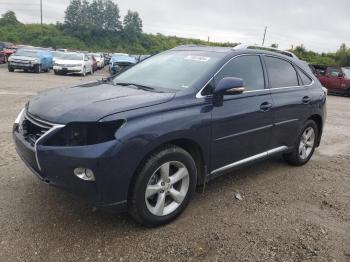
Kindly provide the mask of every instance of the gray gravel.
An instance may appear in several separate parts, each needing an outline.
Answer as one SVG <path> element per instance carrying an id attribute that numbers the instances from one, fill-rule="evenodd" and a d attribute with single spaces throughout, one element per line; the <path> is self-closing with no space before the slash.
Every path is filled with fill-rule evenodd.
<path id="1" fill-rule="evenodd" d="M 126 214 L 116 215 L 94 210 L 89 206 L 56 189 L 41 182 L 26 168 L 15 152 L 11 134 L 12 123 L 25 102 L 34 94 L 45 89 L 103 77 L 106 72 L 100 72 L 83 80 L 80 76 L 56 76 L 51 73 L 34 74 L 17 72 L 8 73 L 5 66 L 0 66 L 0 255 L 0 261 L 350 261 L 350 98 L 332 96 L 328 96 L 328 118 L 321 147 L 316 152 L 310 163 L 302 167 L 290 167 L 280 159 L 274 159 L 235 172 L 217 179 L 209 183 L 204 194 L 198 192 L 182 216 L 169 225 L 155 229 L 144 228 L 134 223 Z M 236 191 L 242 195 L 241 202 L 234 198 Z"/>

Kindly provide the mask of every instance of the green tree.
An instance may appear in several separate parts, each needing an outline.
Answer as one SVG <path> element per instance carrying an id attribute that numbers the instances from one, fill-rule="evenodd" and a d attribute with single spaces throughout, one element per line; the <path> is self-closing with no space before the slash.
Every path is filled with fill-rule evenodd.
<path id="1" fill-rule="evenodd" d="M 125 35 L 128 40 L 134 41 L 138 39 L 141 36 L 142 32 L 142 28 L 143 26 L 142 21 L 138 13 L 139 12 L 134 12 L 130 10 L 128 10 L 128 11 L 125 17 L 124 16 L 123 24 L 124 28 L 123 29 Z"/>
<path id="2" fill-rule="evenodd" d="M 5 25 L 17 25 L 21 23 L 18 21 L 16 16 L 14 12 L 12 11 L 6 11 L 8 12 L 4 13 L 0 19 L 0 25 L 4 26 Z"/>

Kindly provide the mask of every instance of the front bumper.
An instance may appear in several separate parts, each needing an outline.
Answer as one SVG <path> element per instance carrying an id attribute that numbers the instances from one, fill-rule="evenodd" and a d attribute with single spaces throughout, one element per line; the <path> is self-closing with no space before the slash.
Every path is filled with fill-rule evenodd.
<path id="1" fill-rule="evenodd" d="M 9 62 L 10 67 L 12 67 L 14 69 L 22 69 L 33 70 L 35 68 L 36 64 L 28 63 L 21 63 Z"/>
<path id="2" fill-rule="evenodd" d="M 121 145 L 117 140 L 90 146 L 68 147 L 62 147 L 44 146 L 41 140 L 35 147 L 26 141 L 23 135 L 15 129 L 13 135 L 17 152 L 24 162 L 36 176 L 50 185 L 64 190 L 84 200 L 93 205 L 114 211 L 122 211 L 126 209 L 127 201 L 128 184 L 131 178 L 131 174 L 126 168 L 118 171 L 119 161 L 125 161 L 122 156 L 118 153 Z M 74 175 L 73 170 L 77 167 L 84 167 L 93 170 L 96 180 L 94 181 L 86 181 L 79 178 Z M 121 164 L 119 168 L 123 168 Z"/>
<path id="3" fill-rule="evenodd" d="M 56 71 L 64 73 L 83 73 L 83 68 L 81 67 L 67 67 L 57 66 L 53 66 L 53 69 Z"/>

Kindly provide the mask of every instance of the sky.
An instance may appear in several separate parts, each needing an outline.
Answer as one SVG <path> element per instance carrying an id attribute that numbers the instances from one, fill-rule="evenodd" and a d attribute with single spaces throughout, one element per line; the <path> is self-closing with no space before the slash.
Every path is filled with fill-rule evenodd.
<path id="1" fill-rule="evenodd" d="M 350 0 L 246 0 L 242 1 L 224 0 L 122 0 L 114 0 L 119 6 L 122 16 L 129 10 L 138 11 L 143 21 L 143 30 L 147 33 L 161 33 L 167 35 L 196 38 L 206 40 L 221 42 L 237 42 L 261 45 L 265 26 L 267 27 L 265 46 L 277 43 L 281 49 L 285 49 L 302 44 L 308 49 L 319 52 L 335 52 L 343 42 L 350 46 Z M 24 23 L 40 23 L 40 0 L 0 0 L 0 15 L 10 9 L 15 11 L 19 20 Z M 43 23 L 53 23 L 64 20 L 64 11 L 71 0 L 43 0 Z"/>

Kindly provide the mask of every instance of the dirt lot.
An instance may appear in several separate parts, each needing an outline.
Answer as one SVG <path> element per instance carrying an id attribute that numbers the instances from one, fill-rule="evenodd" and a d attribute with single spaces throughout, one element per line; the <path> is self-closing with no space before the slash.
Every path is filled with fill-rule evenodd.
<path id="1" fill-rule="evenodd" d="M 12 123 L 18 113 L 28 99 L 37 92 L 44 89 L 84 81 L 80 76 L 56 76 L 51 73 L 36 74 L 19 72 L 9 73 L 4 66 L 0 66 L 0 255 L 0 261 L 350 261 L 350 98 L 328 96 L 328 117 L 321 146 L 307 166 L 297 168 L 288 166 L 280 159 L 274 159 L 233 173 L 219 178 L 209 183 L 204 194 L 198 192 L 184 214 L 171 224 L 157 229 L 146 229 L 132 222 L 126 214 L 115 215 L 98 211 L 66 194 L 39 181 L 25 166 L 16 154 L 11 136 Z M 101 78 L 103 73 L 99 72 L 84 79 Z M 240 192 L 243 198 L 241 202 L 233 197 L 235 192 Z"/>

